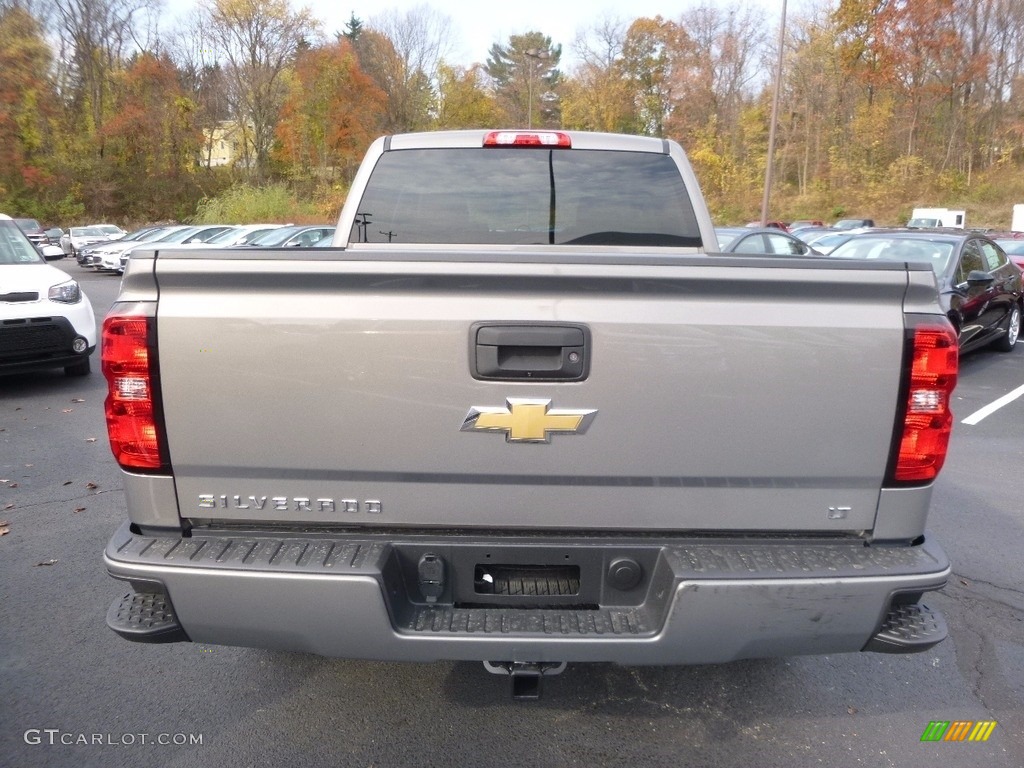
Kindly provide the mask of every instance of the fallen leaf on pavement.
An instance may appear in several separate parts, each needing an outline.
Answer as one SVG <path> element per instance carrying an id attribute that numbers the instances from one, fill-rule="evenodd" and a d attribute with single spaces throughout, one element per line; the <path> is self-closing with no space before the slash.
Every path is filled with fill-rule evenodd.
<path id="1" fill-rule="evenodd" d="M 55 558 L 50 560 L 44 561 L 36 563 L 36 567 L 41 566 L 51 566 L 58 562 Z"/>
<path id="2" fill-rule="evenodd" d="M 11 523 L 4 521 L 0 523 L 0 536 L 7 535 L 10 531 L 9 527 Z"/>
<path id="3" fill-rule="evenodd" d="M 68 481 L 66 481 L 62 484 L 65 486 L 70 485 L 74 482 L 70 480 Z"/>
<path id="4" fill-rule="evenodd" d="M 90 490 L 94 490 L 98 488 L 98 485 L 92 482 L 88 482 L 85 487 Z"/>
<path id="5" fill-rule="evenodd" d="M 85 441 L 88 442 L 92 443 L 97 441 L 97 438 L 93 437 L 89 438 L 86 438 Z"/>
<path id="6" fill-rule="evenodd" d="M 82 398 L 76 398 L 71 400 L 72 403 L 83 403 L 86 401 Z"/>
<path id="7" fill-rule="evenodd" d="M 70 413 L 74 411 L 74 409 L 62 409 L 62 413 Z"/>
<path id="8" fill-rule="evenodd" d="M 74 509 L 74 513 L 78 513 L 86 510 L 88 508 L 84 507 L 79 507 Z"/>

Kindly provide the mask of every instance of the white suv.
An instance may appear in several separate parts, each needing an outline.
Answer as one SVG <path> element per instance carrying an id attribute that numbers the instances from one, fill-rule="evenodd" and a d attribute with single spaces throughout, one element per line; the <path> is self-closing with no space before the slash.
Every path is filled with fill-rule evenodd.
<path id="1" fill-rule="evenodd" d="M 90 357 L 97 344 L 96 322 L 91 304 L 77 282 L 64 272 L 47 263 L 9 216 L 0 214 L 0 374 L 40 369 L 62 367 L 68 376 L 82 376 L 90 373 Z"/>

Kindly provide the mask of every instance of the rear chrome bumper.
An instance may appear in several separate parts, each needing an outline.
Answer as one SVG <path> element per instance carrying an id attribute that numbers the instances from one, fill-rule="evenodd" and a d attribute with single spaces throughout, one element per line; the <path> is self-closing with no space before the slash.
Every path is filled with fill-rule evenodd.
<path id="1" fill-rule="evenodd" d="M 133 582 L 133 591 L 116 600 L 107 618 L 111 628 L 130 639 L 152 642 L 175 640 L 309 652 L 336 657 L 406 661 L 471 660 L 616 662 L 630 665 L 712 663 L 748 658 L 870 650 L 904 652 L 927 650 L 946 636 L 941 616 L 917 603 L 921 593 L 942 588 L 951 570 L 943 551 L 931 540 L 915 546 L 865 546 L 861 541 L 574 537 L 308 535 L 223 531 L 191 535 L 137 535 L 126 524 L 112 537 L 103 559 L 114 578 Z M 529 577 L 491 593 L 488 578 L 504 569 L 528 574 L 543 569 L 578 575 L 568 586 Z M 425 554 L 441 560 L 441 568 L 420 569 Z M 632 577 L 622 578 L 621 565 L 625 560 L 639 569 L 626 568 Z"/>

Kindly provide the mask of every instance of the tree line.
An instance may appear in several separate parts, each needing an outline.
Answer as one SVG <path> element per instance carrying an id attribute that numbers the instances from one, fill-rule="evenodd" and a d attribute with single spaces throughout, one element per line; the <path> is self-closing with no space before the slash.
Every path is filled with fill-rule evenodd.
<path id="1" fill-rule="evenodd" d="M 128 222 L 191 218 L 202 204 L 239 185 L 283 184 L 333 220 L 364 150 L 377 135 L 416 130 L 527 126 L 631 133 L 675 138 L 687 149 L 717 221 L 756 219 L 763 189 L 780 18 L 769 18 L 761 5 L 701 3 L 676 18 L 599 18 L 570 41 L 554 41 L 539 29 L 492 43 L 486 61 L 463 65 L 451 60 L 450 19 L 425 4 L 403 13 L 392 10 L 365 20 L 352 15 L 342 30 L 324 30 L 308 9 L 293 7 L 288 0 L 209 0 L 172 30 L 160 30 L 158 0 L 0 0 L 0 211 L 61 223 L 105 219 Z M 989 206 L 1000 220 L 1008 201 L 1024 203 L 1024 4 L 1017 0 L 820 0 L 789 15 L 784 35 L 772 196 L 773 217 L 834 217 L 854 213 L 901 216 L 917 203 Z M 213 135 L 228 136 L 234 147 L 231 166 L 210 167 Z M 562 65 L 565 46 L 575 54 L 569 68 Z"/>

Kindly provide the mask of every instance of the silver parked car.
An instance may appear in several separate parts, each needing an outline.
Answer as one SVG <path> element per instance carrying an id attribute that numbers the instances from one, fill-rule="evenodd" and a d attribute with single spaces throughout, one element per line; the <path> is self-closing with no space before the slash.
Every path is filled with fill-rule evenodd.
<path id="1" fill-rule="evenodd" d="M 99 227 L 100 226 L 89 226 L 71 227 L 60 239 L 60 246 L 65 254 L 77 258 L 80 251 L 88 245 L 101 242 L 107 242 L 111 239 L 108 233 Z"/>
<path id="2" fill-rule="evenodd" d="M 256 247 L 312 247 L 325 237 L 333 236 L 336 227 L 332 225 L 292 225 L 270 230 L 249 241 L 245 246 Z"/>
<path id="3" fill-rule="evenodd" d="M 189 227 L 182 229 L 173 229 L 159 237 L 142 242 L 122 250 L 103 263 L 102 268 L 112 269 L 123 274 L 128 261 L 136 247 L 164 247 L 186 244 L 198 245 L 203 244 L 231 230 L 231 225 L 202 225 Z"/>
<path id="4" fill-rule="evenodd" d="M 767 254 L 781 256 L 820 256 L 821 254 L 799 238 L 775 228 L 727 227 L 716 227 L 715 231 L 718 242 L 719 250 L 723 253 L 754 254 Z"/>

